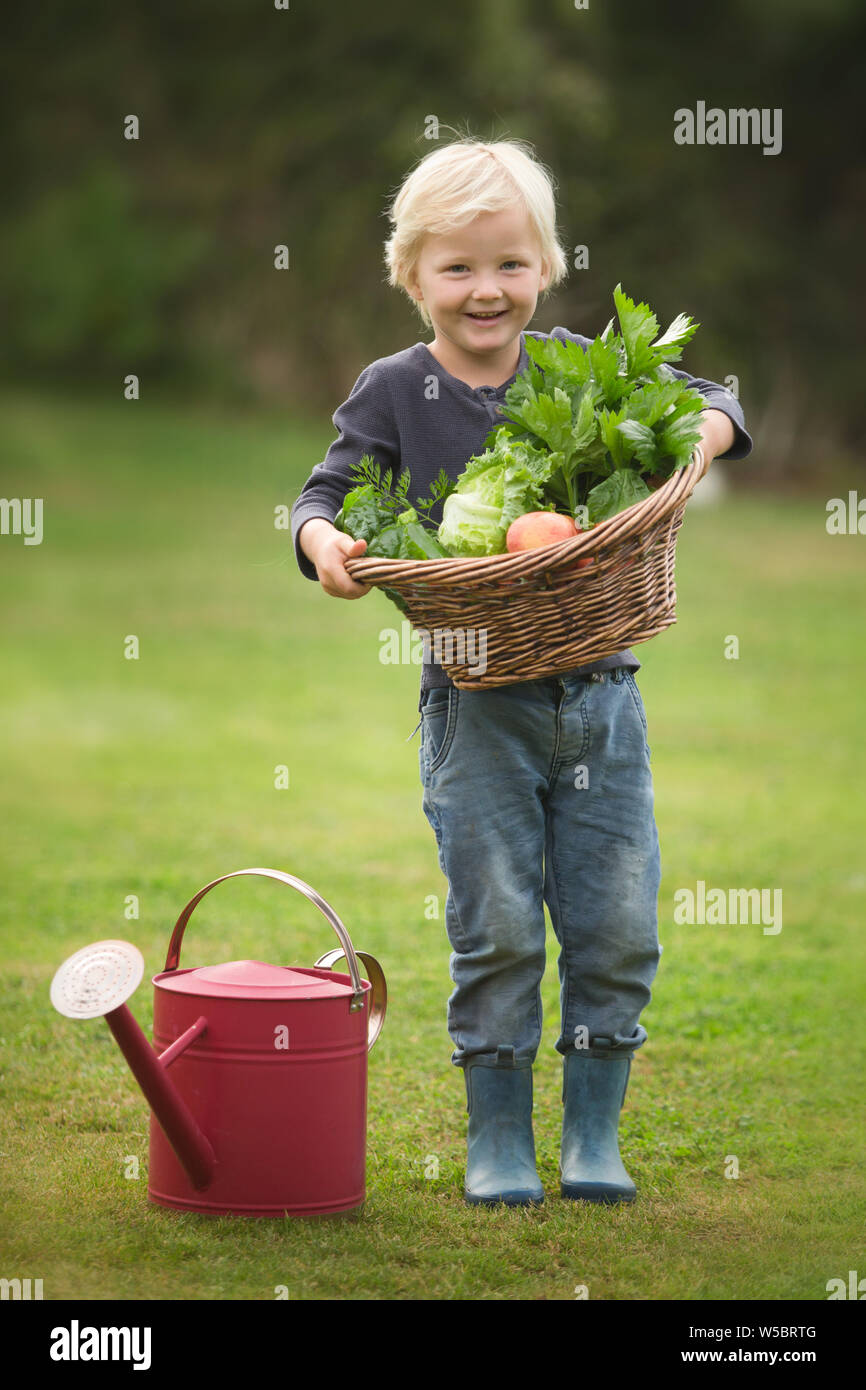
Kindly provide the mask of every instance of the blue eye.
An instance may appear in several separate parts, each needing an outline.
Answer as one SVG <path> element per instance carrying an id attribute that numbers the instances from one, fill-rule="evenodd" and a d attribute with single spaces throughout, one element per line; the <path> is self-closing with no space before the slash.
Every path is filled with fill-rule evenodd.
<path id="1" fill-rule="evenodd" d="M 455 263 L 445 268 L 445 273 L 450 273 L 454 271 L 464 271 L 468 269 L 467 265 L 460 263 Z M 515 258 L 502 263 L 503 267 L 511 266 L 520 268 L 521 262 Z"/>

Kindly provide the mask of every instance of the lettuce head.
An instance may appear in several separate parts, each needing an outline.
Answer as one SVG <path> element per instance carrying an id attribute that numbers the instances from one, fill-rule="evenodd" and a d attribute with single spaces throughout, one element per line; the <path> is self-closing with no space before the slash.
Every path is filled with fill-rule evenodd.
<path id="1" fill-rule="evenodd" d="M 438 535 L 441 545 L 452 555 L 461 557 L 482 556 L 503 553 L 506 549 L 506 534 L 513 520 L 529 511 L 540 509 L 542 487 L 559 465 L 561 456 L 539 450 L 524 442 L 514 440 L 509 430 L 503 426 L 497 430 L 492 447 L 469 461 L 454 490 L 445 500 Z"/>

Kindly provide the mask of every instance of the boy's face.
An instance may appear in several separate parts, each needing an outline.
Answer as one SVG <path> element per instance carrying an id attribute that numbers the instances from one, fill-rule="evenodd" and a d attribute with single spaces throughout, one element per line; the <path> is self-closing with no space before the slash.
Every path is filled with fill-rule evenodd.
<path id="1" fill-rule="evenodd" d="M 426 236 L 410 286 L 414 299 L 423 300 L 439 339 L 446 338 L 453 347 L 473 357 L 489 358 L 505 351 L 532 318 L 540 291 L 546 287 L 550 274 L 549 262 L 544 262 L 526 209 L 518 203 L 514 208 L 480 214 L 463 228 L 440 235 Z M 494 313 L 496 317 L 480 317 Z"/>

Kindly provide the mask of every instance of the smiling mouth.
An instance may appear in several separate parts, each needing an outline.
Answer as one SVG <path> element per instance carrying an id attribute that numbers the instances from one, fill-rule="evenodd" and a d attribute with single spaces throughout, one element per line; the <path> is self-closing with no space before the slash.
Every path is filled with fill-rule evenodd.
<path id="1" fill-rule="evenodd" d="M 466 315 L 477 320 L 491 320 L 499 318 L 505 315 L 508 311 L 504 309 L 498 311 L 470 312 Z"/>

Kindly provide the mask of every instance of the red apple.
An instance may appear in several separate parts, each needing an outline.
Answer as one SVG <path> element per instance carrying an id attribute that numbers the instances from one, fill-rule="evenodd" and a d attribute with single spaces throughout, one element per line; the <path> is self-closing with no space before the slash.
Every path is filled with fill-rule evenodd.
<path id="1" fill-rule="evenodd" d="M 507 551 L 513 553 L 556 544 L 573 538 L 582 531 L 571 518 L 559 513 L 544 511 L 528 512 L 518 518 L 509 526 L 506 538 Z M 592 564 L 592 556 L 586 556 L 576 561 L 568 570 L 583 568 Z"/>
<path id="2" fill-rule="evenodd" d="M 506 538 L 506 544 L 508 552 L 515 552 L 555 544 L 574 537 L 577 529 L 573 520 L 565 515 L 548 511 L 528 512 L 517 518 L 509 527 Z"/>

